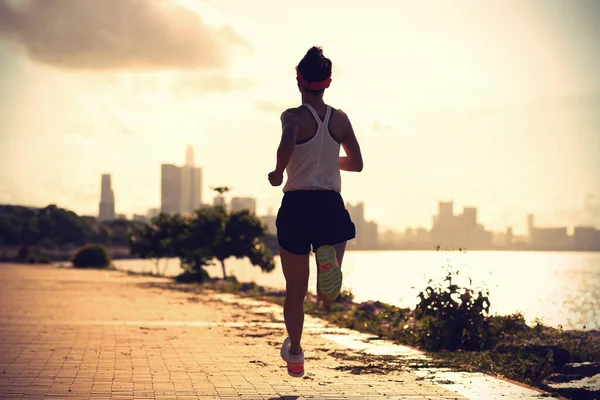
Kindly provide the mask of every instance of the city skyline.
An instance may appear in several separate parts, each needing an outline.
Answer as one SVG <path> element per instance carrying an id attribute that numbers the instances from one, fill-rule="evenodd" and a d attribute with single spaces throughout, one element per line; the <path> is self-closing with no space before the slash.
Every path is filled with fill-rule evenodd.
<path id="1" fill-rule="evenodd" d="M 478 206 L 463 206 L 462 214 L 454 214 L 454 201 L 438 201 L 438 214 L 432 215 L 430 231 L 425 225 L 394 227 L 382 225 L 378 221 L 366 220 L 364 200 L 354 203 L 346 202 L 346 206 L 359 234 L 350 247 L 375 247 L 379 245 L 379 237 L 390 234 L 395 235 L 399 233 L 405 235 L 409 232 L 416 236 L 409 240 L 430 241 L 456 247 L 462 245 L 485 247 L 495 242 L 494 235 L 499 234 L 515 237 L 527 237 L 529 241 L 535 236 L 544 237 L 543 241 L 552 241 L 551 235 L 563 237 L 580 234 L 589 228 L 599 230 L 600 226 L 590 224 L 571 224 L 556 226 L 534 226 L 535 215 L 531 213 L 526 214 L 525 232 L 515 231 L 512 225 L 507 225 L 500 229 L 487 230 L 484 222 L 478 219 Z M 199 203 L 196 208 L 208 206 L 210 202 L 206 203 L 202 202 L 202 191 L 190 204 L 182 201 L 181 193 L 191 194 L 189 189 L 181 188 L 182 177 L 189 175 L 182 172 L 187 168 L 196 169 L 202 173 L 201 167 L 195 167 L 193 146 L 187 145 L 184 166 L 180 167 L 170 164 L 161 164 L 163 175 L 161 183 L 161 192 L 173 193 L 175 191 L 179 193 L 175 198 L 177 204 L 171 209 L 171 204 L 164 205 L 165 195 L 161 195 L 161 206 L 151 208 L 140 214 L 135 212 L 131 214 L 131 219 L 142 221 L 154 216 L 160 211 L 168 214 L 192 212 L 194 202 Z M 212 204 L 224 206 L 234 211 L 246 209 L 260 216 L 274 234 L 276 212 L 269 206 L 267 212 L 258 212 L 257 199 L 251 196 L 230 195 L 229 203 L 224 194 L 213 192 Z M 107 212 L 107 205 L 113 217 L 124 218 L 125 214 L 115 212 L 114 192 L 111 188 L 111 176 L 103 173 L 99 219 L 102 219 L 102 211 Z M 177 187 L 169 187 L 169 182 L 176 176 Z"/>
<path id="2" fill-rule="evenodd" d="M 494 1 L 462 7 L 442 2 L 383 1 L 352 8 L 337 0 L 324 4 L 310 0 L 289 19 L 286 5 L 273 0 L 259 0 L 256 6 L 227 0 L 143 2 L 146 12 L 131 6 L 131 1 L 91 2 L 85 12 L 66 1 L 39 8 L 41 16 L 25 2 L 0 0 L 0 46 L 0 170 L 11 172 L 0 174 L 0 202 L 41 206 L 55 202 L 80 214 L 97 215 L 99 194 L 98 175 L 110 173 L 120 213 L 132 214 L 156 207 L 160 196 L 160 163 L 180 164 L 186 144 L 196 147 L 196 161 L 206 172 L 202 188 L 208 194 L 211 186 L 230 186 L 237 197 L 255 197 L 259 215 L 279 207 L 282 192 L 268 184 L 266 176 L 273 167 L 281 129 L 279 117 L 284 109 L 300 103 L 293 68 L 311 45 L 321 45 L 334 64 L 333 82 L 324 100 L 348 112 L 363 150 L 365 169 L 359 174 L 344 173 L 342 194 L 348 203 L 366 202 L 365 218 L 387 227 L 428 226 L 438 200 L 479 206 L 479 217 L 493 231 L 512 226 L 516 232 L 526 232 L 525 216 L 533 211 L 540 226 L 600 225 L 600 75 L 600 37 L 595 16 L 600 14 L 600 2 L 547 2 Z M 109 16 L 118 14 L 132 24 L 128 29 Z M 307 34 L 304 21 L 312 17 L 315 29 Z M 115 32 L 115 42 L 105 42 L 105 32 Z M 64 42 L 75 33 L 81 40 L 76 43 Z M 318 5 L 322 11 L 316 17 L 310 10 Z M 59 22 L 51 17 L 69 15 Z M 343 5 L 344 19 L 337 14 Z"/>
<path id="3" fill-rule="evenodd" d="M 592 224 L 581 224 L 575 223 L 557 226 L 545 226 L 534 228 L 534 214 L 527 213 L 524 232 L 515 231 L 512 225 L 508 224 L 500 230 L 496 229 L 486 230 L 485 224 L 478 221 L 478 206 L 463 206 L 463 214 L 454 214 L 454 201 L 438 201 L 438 214 L 432 216 L 430 231 L 425 225 L 396 227 L 382 225 L 377 221 L 366 220 L 364 200 L 353 203 L 346 201 L 346 207 L 357 229 L 357 239 L 351 244 L 355 247 L 372 247 L 378 245 L 379 237 L 384 234 L 414 231 L 418 240 L 425 240 L 456 247 L 460 243 L 485 247 L 494 242 L 494 234 L 502 233 L 510 236 L 532 238 L 536 230 L 539 235 L 552 235 L 567 236 L 591 228 L 595 229 L 600 227 Z M 168 214 L 179 213 L 190 213 L 196 209 L 211 204 L 202 200 L 202 168 L 196 166 L 193 146 L 188 145 L 185 154 L 185 164 L 179 168 L 173 164 L 161 164 L 161 197 L 159 206 L 150 208 L 143 213 L 131 213 L 131 219 L 142 221 L 161 212 Z M 267 212 L 258 212 L 259 208 L 256 197 L 233 195 L 228 203 L 225 194 L 215 192 L 210 186 L 213 193 L 212 204 L 226 207 L 234 211 L 247 209 L 260 216 L 272 232 L 275 225 L 275 215 L 271 206 Z M 102 174 L 101 185 L 101 197 L 98 218 L 102 220 L 126 216 L 122 213 L 116 214 L 114 192 L 111 186 L 111 174 Z M 183 181 L 189 181 L 189 185 L 184 185 Z M 230 187 L 226 192 L 232 192 Z"/>

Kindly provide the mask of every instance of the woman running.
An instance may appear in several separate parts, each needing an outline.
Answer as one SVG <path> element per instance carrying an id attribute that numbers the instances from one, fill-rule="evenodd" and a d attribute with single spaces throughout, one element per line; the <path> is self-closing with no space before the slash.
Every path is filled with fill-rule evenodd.
<path id="1" fill-rule="evenodd" d="M 300 377 L 304 375 L 304 355 L 301 343 L 304 319 L 304 300 L 307 293 L 309 276 L 309 258 L 311 250 L 316 253 L 317 267 L 317 294 L 328 305 L 338 297 L 342 283 L 341 266 L 347 242 L 355 237 L 356 232 L 341 195 L 341 177 L 340 170 L 360 172 L 364 167 L 359 145 L 348 116 L 342 111 L 325 104 L 323 100 L 324 91 L 331 84 L 332 64 L 319 47 L 311 47 L 296 68 L 296 76 L 302 102 L 302 106 L 284 111 L 281 116 L 282 136 L 277 152 L 276 168 L 267 177 L 273 186 L 282 185 L 284 169 L 288 175 L 283 190 L 284 194 L 276 222 L 282 267 L 286 282 L 286 295 L 284 307 L 284 318 L 288 335 L 281 349 L 281 356 L 287 362 L 288 372 L 291 376 Z M 346 156 L 340 157 L 340 146 L 344 148 Z"/>

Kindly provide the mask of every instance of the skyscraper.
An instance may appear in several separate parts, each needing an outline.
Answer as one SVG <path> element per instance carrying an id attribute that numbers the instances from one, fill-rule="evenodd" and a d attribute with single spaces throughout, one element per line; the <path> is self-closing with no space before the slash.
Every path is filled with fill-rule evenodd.
<path id="1" fill-rule="evenodd" d="M 191 213 L 202 205 L 202 169 L 194 166 L 194 154 L 192 146 L 187 147 L 185 165 L 178 167 L 172 164 L 163 164 L 161 167 L 161 212 L 168 214 L 181 213 Z"/>
<path id="2" fill-rule="evenodd" d="M 171 164 L 161 164 L 161 205 L 160 209 L 162 213 L 168 214 L 181 213 L 181 172 L 179 167 Z"/>
<path id="3" fill-rule="evenodd" d="M 192 211 L 198 209 L 202 204 L 202 186 L 203 182 L 202 169 L 199 167 L 193 167 L 191 170 L 191 193 Z"/>
<path id="4" fill-rule="evenodd" d="M 115 220 L 115 206 L 114 193 L 111 186 L 111 178 L 110 174 L 103 174 L 101 177 L 101 197 L 99 205 L 99 214 L 98 219 L 102 221 L 111 220 Z"/>
<path id="5" fill-rule="evenodd" d="M 194 165 L 194 151 L 192 146 L 190 145 L 189 144 L 186 150 L 186 160 L 185 165 L 188 166 L 193 167 Z"/>
<path id="6" fill-rule="evenodd" d="M 533 243 L 534 229 L 534 215 L 532 214 L 528 214 L 527 219 L 527 237 L 529 244 Z"/>

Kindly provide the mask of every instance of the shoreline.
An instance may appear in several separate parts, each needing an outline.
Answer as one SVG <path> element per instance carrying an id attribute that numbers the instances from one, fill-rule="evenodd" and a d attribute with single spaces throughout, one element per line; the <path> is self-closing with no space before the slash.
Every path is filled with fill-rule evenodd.
<path id="1" fill-rule="evenodd" d="M 364 334 L 373 335 L 375 340 L 389 340 L 396 344 L 413 348 L 432 357 L 427 364 L 432 367 L 449 367 L 455 371 L 477 372 L 541 390 L 548 390 L 544 386 L 546 378 L 553 373 L 558 373 L 564 364 L 576 362 L 588 362 L 600 359 L 600 330 L 563 330 L 538 324 L 534 326 L 528 325 L 512 316 L 489 316 L 490 320 L 513 327 L 514 333 L 505 337 L 502 333 L 496 345 L 486 350 L 448 350 L 432 351 L 406 340 L 408 338 L 397 334 L 399 327 L 391 325 L 384 327 L 381 323 L 387 320 L 381 318 L 382 313 L 391 311 L 408 316 L 414 314 L 413 310 L 400 308 L 376 301 L 358 303 L 353 301 L 351 293 L 342 293 L 329 310 L 317 303 L 315 294 L 308 293 L 305 302 L 305 314 L 325 320 L 340 328 L 347 328 Z M 213 279 L 202 283 L 198 283 L 166 277 L 161 277 L 173 281 L 172 290 L 185 290 L 190 287 L 196 287 L 263 301 L 283 306 L 286 291 L 257 285 L 253 283 L 241 283 L 231 277 L 227 280 Z M 140 273 L 123 270 L 126 274 L 159 277 L 153 273 Z"/>
<path id="2" fill-rule="evenodd" d="M 341 329 L 347 328 L 363 334 L 371 336 L 370 340 L 383 340 L 424 353 L 429 359 L 423 362 L 406 360 L 413 364 L 411 368 L 440 369 L 448 368 L 455 372 L 480 373 L 498 379 L 542 392 L 552 392 L 547 385 L 546 379 L 550 374 L 559 372 L 542 365 L 555 357 L 559 359 L 563 350 L 562 346 L 566 340 L 582 342 L 586 340 L 593 342 L 590 348 L 600 356 L 600 330 L 562 330 L 541 325 L 525 328 L 530 332 L 537 331 L 540 336 L 537 344 L 530 338 L 512 339 L 503 351 L 502 345 L 486 350 L 431 351 L 400 339 L 389 334 L 392 330 L 386 333 L 372 329 L 372 325 L 359 323 L 363 321 L 354 317 L 343 318 L 370 307 L 395 309 L 410 313 L 414 312 L 409 309 L 400 309 L 384 303 L 371 301 L 359 303 L 353 301 L 350 294 L 341 294 L 329 311 L 318 304 L 315 295 L 308 293 L 305 302 L 305 314 L 322 319 Z M 227 280 L 215 279 L 202 283 L 179 281 L 175 278 L 166 278 L 173 282 L 172 290 L 188 290 L 195 287 L 201 290 L 212 290 L 283 306 L 286 291 L 261 286 L 251 283 L 241 283 L 233 278 Z M 363 360 L 366 365 L 352 373 L 384 373 L 395 368 L 394 355 L 364 355 Z M 531 362 L 542 364 L 541 371 L 530 376 L 523 372 L 517 372 L 519 365 L 527 365 L 531 368 Z M 157 277 L 157 274 L 122 271 L 131 275 L 144 275 Z M 579 356 L 573 355 L 565 364 L 577 361 L 596 361 L 594 357 L 590 360 L 573 360 Z M 540 349 L 547 349 L 553 352 L 542 357 L 538 354 Z M 510 319 L 512 316 L 493 316 L 499 319 Z M 524 350 L 529 350 L 532 354 L 520 354 Z M 514 370 L 513 363 L 518 365 Z M 566 398 L 554 393 L 562 399 Z"/>

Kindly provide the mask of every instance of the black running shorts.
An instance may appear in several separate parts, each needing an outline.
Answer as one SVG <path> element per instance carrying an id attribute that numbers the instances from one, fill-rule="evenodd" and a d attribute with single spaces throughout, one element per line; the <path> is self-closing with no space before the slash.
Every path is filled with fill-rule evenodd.
<path id="1" fill-rule="evenodd" d="M 351 219 L 349 214 L 345 207 L 342 197 L 339 192 L 328 190 L 298 190 L 286 192 L 283 197 L 281 206 L 278 212 L 276 221 L 278 242 L 283 249 L 295 254 L 302 255 L 310 253 L 311 249 L 315 252 L 321 245 L 335 245 L 355 238 L 356 234 L 355 226 Z"/>

